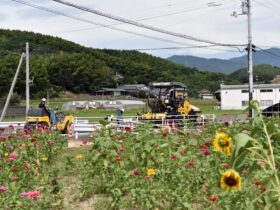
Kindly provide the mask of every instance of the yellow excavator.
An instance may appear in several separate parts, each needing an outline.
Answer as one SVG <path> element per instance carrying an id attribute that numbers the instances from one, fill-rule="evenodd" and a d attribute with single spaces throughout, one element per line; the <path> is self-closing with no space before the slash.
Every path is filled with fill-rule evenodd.
<path id="1" fill-rule="evenodd" d="M 45 109 L 41 108 L 30 108 L 27 113 L 26 122 L 25 128 L 26 127 L 27 128 L 46 127 L 51 129 L 60 131 L 62 133 L 70 133 L 71 131 L 71 127 L 74 121 L 74 117 L 72 115 L 64 113 L 65 112 L 56 112 L 52 109 L 48 109 L 48 113 Z"/>
<path id="2" fill-rule="evenodd" d="M 148 101 L 147 104 L 149 106 L 150 110 L 144 114 L 140 115 L 140 119 L 144 120 L 149 120 L 156 123 L 161 123 L 162 120 L 171 119 L 175 120 L 183 119 L 187 117 L 189 118 L 196 119 L 199 113 L 201 112 L 199 108 L 195 106 L 190 104 L 187 94 L 187 87 L 183 83 L 177 82 L 150 82 L 149 85 Z"/>

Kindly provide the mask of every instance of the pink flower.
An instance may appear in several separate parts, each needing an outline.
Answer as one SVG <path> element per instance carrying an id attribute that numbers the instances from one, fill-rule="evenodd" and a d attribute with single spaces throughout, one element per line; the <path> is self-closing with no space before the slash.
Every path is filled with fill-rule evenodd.
<path id="1" fill-rule="evenodd" d="M 14 159 L 19 157 L 19 153 L 18 155 L 16 152 L 12 152 L 14 153 L 11 153 L 9 157 Z"/>
<path id="2" fill-rule="evenodd" d="M 152 178 L 152 176 L 145 176 L 144 179 L 149 180 L 153 179 Z"/>
<path id="3" fill-rule="evenodd" d="M 118 152 L 120 152 L 120 153 L 125 151 L 126 150 L 122 147 L 120 147 L 119 149 L 118 147 Z"/>
<path id="4" fill-rule="evenodd" d="M 186 164 L 190 167 L 192 167 L 196 166 L 196 163 L 194 161 L 190 161 Z"/>
<path id="5" fill-rule="evenodd" d="M 180 149 L 176 151 L 178 152 L 178 153 L 182 155 L 186 152 L 182 149 Z"/>
<path id="6" fill-rule="evenodd" d="M 7 150 L 11 150 L 12 148 L 12 146 L 6 146 L 5 149 Z"/>
<path id="7" fill-rule="evenodd" d="M 11 129 L 14 129 L 14 126 L 12 125 L 7 126 Z"/>
<path id="8" fill-rule="evenodd" d="M 9 161 L 13 161 L 15 159 L 10 157 L 8 160 Z"/>
<path id="9" fill-rule="evenodd" d="M 4 191 L 8 190 L 8 187 L 6 186 L 0 186 L 0 191 Z"/>
<path id="10" fill-rule="evenodd" d="M 11 177 L 12 181 L 16 181 L 20 178 L 17 176 L 13 176 Z"/>
<path id="11" fill-rule="evenodd" d="M 201 149 L 201 152 L 205 155 L 210 155 L 210 151 L 207 149 Z"/>
<path id="12" fill-rule="evenodd" d="M 48 142 L 49 145 L 53 145 L 57 143 L 55 142 Z"/>
<path id="13" fill-rule="evenodd" d="M 20 196 L 25 197 L 31 198 L 32 199 L 36 199 L 40 197 L 40 191 L 32 191 L 28 192 L 22 192 L 20 195 Z"/>
<path id="14" fill-rule="evenodd" d="M 26 169 L 26 170 L 30 168 L 30 164 L 26 163 L 24 163 L 22 167 L 22 168 Z"/>

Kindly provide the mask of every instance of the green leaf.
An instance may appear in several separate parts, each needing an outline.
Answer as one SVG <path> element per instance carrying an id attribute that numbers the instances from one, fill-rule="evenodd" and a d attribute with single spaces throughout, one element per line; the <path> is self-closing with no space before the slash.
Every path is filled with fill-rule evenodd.
<path id="1" fill-rule="evenodd" d="M 240 134 L 235 135 L 233 138 L 235 142 L 234 154 L 236 157 L 239 154 L 240 150 L 244 148 L 249 146 L 249 144 L 253 139 L 254 141 L 254 139 L 246 134 L 242 133 L 238 133 Z"/>
<path id="2" fill-rule="evenodd" d="M 245 149 L 248 148 L 251 144 L 252 140 L 255 140 L 246 134 L 240 133 L 233 137 L 235 144 L 234 150 L 233 150 L 231 158 L 231 167 L 237 169 L 243 166 L 243 163 L 246 156 L 249 151 Z"/>
<path id="3" fill-rule="evenodd" d="M 267 124 L 267 130 L 269 134 L 273 134 L 275 131 L 275 126 L 274 122 L 271 122 Z"/>

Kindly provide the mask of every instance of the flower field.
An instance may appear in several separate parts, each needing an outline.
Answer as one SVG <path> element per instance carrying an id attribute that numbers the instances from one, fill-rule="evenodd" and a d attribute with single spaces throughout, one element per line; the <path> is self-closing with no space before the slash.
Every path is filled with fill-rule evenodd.
<path id="1" fill-rule="evenodd" d="M 1 136 L 0 155 L 0 204 L 2 209 L 73 209 L 77 208 L 86 209 L 280 209 L 279 156 L 280 149 L 278 141 L 280 137 L 279 118 L 267 119 L 256 117 L 252 120 L 241 124 L 236 123 L 228 127 L 221 125 L 210 124 L 202 130 L 190 130 L 166 129 L 156 130 L 150 125 L 144 125 L 131 130 L 103 129 L 96 133 L 86 142 L 82 142 L 80 148 L 74 149 L 66 149 L 66 139 L 56 134 L 40 130 L 28 135 L 18 133 L 12 136 Z M 84 202 L 89 200 L 93 201 L 85 206 Z"/>

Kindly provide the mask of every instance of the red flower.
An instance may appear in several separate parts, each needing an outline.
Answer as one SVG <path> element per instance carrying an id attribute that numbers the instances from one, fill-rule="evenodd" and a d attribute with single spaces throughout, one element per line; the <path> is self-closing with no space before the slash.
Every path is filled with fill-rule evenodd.
<path id="1" fill-rule="evenodd" d="M 204 146 L 209 147 L 210 147 L 212 143 L 209 141 L 208 141 L 204 143 Z"/>
<path id="2" fill-rule="evenodd" d="M 135 171 L 137 170 L 133 171 L 132 170 L 132 175 L 140 175 L 140 171 Z"/>
<path id="3" fill-rule="evenodd" d="M 154 144 L 153 146 L 154 148 L 158 148 L 159 145 L 158 144 Z"/>
<path id="4" fill-rule="evenodd" d="M 121 147 L 119 148 L 118 149 L 119 154 L 120 153 L 125 151 L 126 150 L 122 147 Z"/>
<path id="5" fill-rule="evenodd" d="M 210 155 L 210 151 L 207 149 L 202 149 L 201 152 L 205 155 Z"/>
<path id="6" fill-rule="evenodd" d="M 87 141 L 82 141 L 82 144 L 86 145 L 87 143 Z"/>
<path id="7" fill-rule="evenodd" d="M 248 170 L 244 170 L 243 169 L 242 174 L 247 175 L 249 173 Z"/>
<path id="8" fill-rule="evenodd" d="M 175 155 L 171 155 L 170 158 L 172 160 L 177 160 L 177 156 Z"/>
<path id="9" fill-rule="evenodd" d="M 261 185 L 261 181 L 257 180 L 254 180 L 250 183 L 257 185 Z"/>
<path id="10" fill-rule="evenodd" d="M 125 136 L 121 136 L 119 139 L 122 141 L 125 141 L 126 137 Z"/>
<path id="11" fill-rule="evenodd" d="M 29 139 L 32 143 L 33 142 L 40 140 L 36 137 L 33 137 Z"/>
<path id="12" fill-rule="evenodd" d="M 178 149 L 180 150 L 177 150 L 177 154 L 178 153 L 182 155 L 186 152 L 182 149 Z"/>
<path id="13" fill-rule="evenodd" d="M 123 159 L 119 156 L 116 156 L 115 159 L 116 162 L 121 162 L 122 160 Z"/>
<path id="14" fill-rule="evenodd" d="M 208 197 L 208 200 L 214 202 L 220 199 L 219 198 L 217 195 L 212 195 Z"/>
<path id="15" fill-rule="evenodd" d="M 13 173 L 14 171 L 14 173 L 19 171 L 21 169 L 17 168 L 13 168 L 12 171 Z"/>
<path id="16" fill-rule="evenodd" d="M 163 133 L 162 135 L 163 137 L 167 137 L 168 133 Z"/>
<path id="17" fill-rule="evenodd" d="M 227 169 L 231 166 L 227 163 L 222 163 L 221 166 L 222 168 Z"/>
<path id="18" fill-rule="evenodd" d="M 12 125 L 7 126 L 11 129 L 14 129 L 14 126 Z"/>
<path id="19" fill-rule="evenodd" d="M 260 191 L 266 191 L 266 190 L 265 186 L 261 185 L 259 188 Z"/>
<path id="20" fill-rule="evenodd" d="M 196 163 L 194 161 L 190 161 L 186 164 L 190 167 L 192 167 L 196 166 Z"/>

